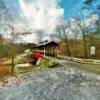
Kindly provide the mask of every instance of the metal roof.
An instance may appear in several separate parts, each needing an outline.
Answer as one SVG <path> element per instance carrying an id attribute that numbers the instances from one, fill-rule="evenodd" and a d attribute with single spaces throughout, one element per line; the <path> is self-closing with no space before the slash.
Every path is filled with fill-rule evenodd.
<path id="1" fill-rule="evenodd" d="M 58 43 L 54 41 L 49 41 L 51 42 L 46 42 L 38 44 L 35 46 L 33 47 L 35 48 L 47 46 L 54 45 L 54 46 L 58 46 Z"/>

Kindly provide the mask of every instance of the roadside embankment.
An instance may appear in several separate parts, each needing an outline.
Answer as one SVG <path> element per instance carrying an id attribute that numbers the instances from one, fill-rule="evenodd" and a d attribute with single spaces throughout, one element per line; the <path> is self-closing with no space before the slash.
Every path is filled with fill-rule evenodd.
<path id="1" fill-rule="evenodd" d="M 83 70 L 97 74 L 99 74 L 100 76 L 100 60 L 88 59 L 84 59 L 69 57 L 63 56 L 59 56 L 60 59 L 63 59 L 69 61 L 70 64 L 74 65 L 74 67 L 76 67 L 82 70 Z"/>

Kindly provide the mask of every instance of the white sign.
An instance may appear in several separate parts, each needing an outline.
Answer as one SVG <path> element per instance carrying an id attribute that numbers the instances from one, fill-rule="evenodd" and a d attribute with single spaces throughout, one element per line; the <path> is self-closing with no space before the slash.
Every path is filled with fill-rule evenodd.
<path id="1" fill-rule="evenodd" d="M 95 55 L 96 48 L 94 47 L 96 46 L 91 46 L 91 50 L 90 53 L 91 55 Z"/>

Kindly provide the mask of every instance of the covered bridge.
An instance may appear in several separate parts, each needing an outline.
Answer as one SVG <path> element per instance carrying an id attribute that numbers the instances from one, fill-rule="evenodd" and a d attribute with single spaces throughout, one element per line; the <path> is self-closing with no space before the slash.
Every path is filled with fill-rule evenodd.
<path id="1" fill-rule="evenodd" d="M 38 50 L 36 51 L 40 50 L 44 51 L 44 54 L 51 56 L 55 56 L 56 57 L 57 56 L 58 44 L 57 42 L 53 41 L 49 42 L 45 42 L 38 44 L 32 48 L 34 49 L 32 50 Z"/>

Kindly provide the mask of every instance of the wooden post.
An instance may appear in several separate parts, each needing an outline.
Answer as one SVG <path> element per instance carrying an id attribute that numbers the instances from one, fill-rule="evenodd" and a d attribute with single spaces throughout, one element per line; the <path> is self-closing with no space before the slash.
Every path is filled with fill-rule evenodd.
<path id="1" fill-rule="evenodd" d="M 46 50 L 45 49 L 45 45 L 44 48 L 44 58 L 46 55 L 45 54 Z"/>
<path id="2" fill-rule="evenodd" d="M 53 55 L 55 58 L 55 45 L 53 48 Z"/>

